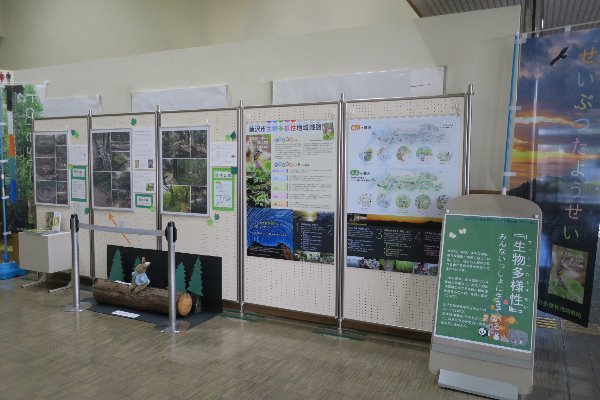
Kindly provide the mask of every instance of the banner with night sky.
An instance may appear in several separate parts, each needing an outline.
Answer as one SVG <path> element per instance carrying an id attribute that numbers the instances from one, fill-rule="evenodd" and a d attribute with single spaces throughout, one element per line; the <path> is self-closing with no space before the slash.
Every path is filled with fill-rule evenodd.
<path id="1" fill-rule="evenodd" d="M 515 119 L 511 158 L 510 194 L 532 200 L 540 206 L 543 212 L 543 223 L 540 250 L 540 269 L 538 309 L 585 326 L 588 323 L 597 251 L 600 213 L 600 29 L 592 29 L 528 38 L 521 46 Z"/>

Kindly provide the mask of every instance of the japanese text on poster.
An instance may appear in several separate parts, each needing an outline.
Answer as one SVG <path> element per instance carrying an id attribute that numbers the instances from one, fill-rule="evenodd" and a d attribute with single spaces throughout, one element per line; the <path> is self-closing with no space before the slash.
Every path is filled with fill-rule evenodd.
<path id="1" fill-rule="evenodd" d="M 536 306 L 535 295 L 538 235 L 539 223 L 537 219 L 455 215 L 447 215 L 445 220 L 443 244 L 441 250 L 440 273 L 434 335 L 453 339 L 525 352 L 531 352 L 533 326 Z"/>

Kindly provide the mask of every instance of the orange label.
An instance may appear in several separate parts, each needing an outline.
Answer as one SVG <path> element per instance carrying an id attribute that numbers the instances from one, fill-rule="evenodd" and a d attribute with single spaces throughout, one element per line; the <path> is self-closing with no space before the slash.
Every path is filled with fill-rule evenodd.
<path id="1" fill-rule="evenodd" d="M 8 151 L 9 153 L 9 157 L 15 157 L 15 136 L 13 135 L 8 135 L 9 144 L 8 148 L 9 147 Z"/>

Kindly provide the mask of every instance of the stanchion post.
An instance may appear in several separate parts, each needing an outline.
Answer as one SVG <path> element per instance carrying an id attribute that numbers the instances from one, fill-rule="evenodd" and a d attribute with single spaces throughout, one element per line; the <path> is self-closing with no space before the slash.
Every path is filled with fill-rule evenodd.
<path id="1" fill-rule="evenodd" d="M 168 247 L 168 283 L 169 319 L 168 324 L 161 324 L 157 325 L 156 329 L 164 333 L 177 333 L 189 329 L 189 323 L 185 321 L 176 321 L 176 284 L 175 261 L 175 243 L 177 239 L 177 230 L 173 221 L 169 221 L 165 231 Z"/>
<path id="2" fill-rule="evenodd" d="M 80 288 L 79 265 L 79 249 L 78 240 L 79 222 L 77 214 L 72 214 L 70 220 L 71 239 L 72 249 L 72 260 L 71 279 L 73 290 L 73 304 L 64 305 L 64 311 L 71 312 L 79 312 L 83 311 L 80 304 Z"/>

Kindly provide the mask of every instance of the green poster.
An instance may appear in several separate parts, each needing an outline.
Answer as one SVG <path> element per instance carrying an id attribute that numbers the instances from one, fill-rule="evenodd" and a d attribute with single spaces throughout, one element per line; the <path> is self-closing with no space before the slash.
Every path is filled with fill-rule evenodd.
<path id="1" fill-rule="evenodd" d="M 444 234 L 440 256 L 439 283 L 434 336 L 464 341 L 525 352 L 531 352 L 533 325 L 536 307 L 535 296 L 539 221 L 535 219 L 480 216 L 446 215 L 444 223 Z"/>
<path id="2" fill-rule="evenodd" d="M 87 166 L 72 165 L 70 170 L 71 174 L 71 189 L 70 193 L 71 197 L 71 201 L 82 202 L 87 202 Z"/>
<path id="3" fill-rule="evenodd" d="M 213 210 L 226 211 L 234 211 L 234 176 L 231 170 L 231 167 L 221 167 L 219 168 L 212 168 L 212 206 Z"/>

